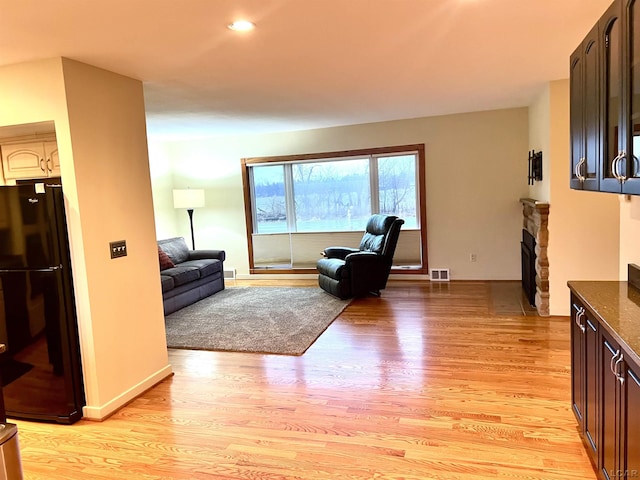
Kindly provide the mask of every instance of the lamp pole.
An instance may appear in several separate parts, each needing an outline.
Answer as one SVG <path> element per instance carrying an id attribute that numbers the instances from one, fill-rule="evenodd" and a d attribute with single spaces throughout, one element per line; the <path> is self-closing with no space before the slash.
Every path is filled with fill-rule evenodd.
<path id="1" fill-rule="evenodd" d="M 192 244 L 192 249 L 195 250 L 195 240 L 194 236 L 193 219 L 193 211 L 195 211 L 191 208 L 192 209 L 187 209 L 188 215 L 189 215 L 190 225 Z"/>
<path id="2" fill-rule="evenodd" d="M 205 191 L 202 189 L 174 189 L 173 192 L 174 208 L 186 209 L 188 213 L 189 217 L 192 247 L 195 251 L 195 241 L 193 221 L 193 212 L 195 208 L 205 207 Z"/>

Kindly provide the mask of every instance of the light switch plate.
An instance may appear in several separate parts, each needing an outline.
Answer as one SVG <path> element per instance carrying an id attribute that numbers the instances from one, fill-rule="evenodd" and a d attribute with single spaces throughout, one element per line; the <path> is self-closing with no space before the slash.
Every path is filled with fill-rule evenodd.
<path id="1" fill-rule="evenodd" d="M 125 240 L 116 241 L 110 242 L 109 247 L 110 245 L 110 251 L 111 259 L 122 257 L 127 255 L 127 249 Z"/>

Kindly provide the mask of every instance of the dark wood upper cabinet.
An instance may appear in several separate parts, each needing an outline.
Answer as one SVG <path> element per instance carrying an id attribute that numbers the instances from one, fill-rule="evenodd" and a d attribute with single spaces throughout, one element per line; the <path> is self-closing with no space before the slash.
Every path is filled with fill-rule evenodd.
<path id="1" fill-rule="evenodd" d="M 614 193 L 621 193 L 622 185 L 619 172 L 620 162 L 626 148 L 626 131 L 623 119 L 624 106 L 622 64 L 622 51 L 623 39 L 621 14 L 622 10 L 622 1 L 616 1 L 609 8 L 599 22 L 599 29 L 602 38 L 601 51 L 602 67 L 601 71 L 602 89 L 602 120 L 603 156 L 601 160 L 601 166 L 599 184 L 599 190 Z"/>
<path id="2" fill-rule="evenodd" d="M 570 60 L 571 108 L 570 118 L 571 128 L 571 187 L 577 189 L 598 190 L 598 178 L 599 164 L 598 160 L 601 156 L 601 135 L 599 102 L 600 94 L 599 67 L 600 61 L 598 43 L 599 45 L 598 25 L 590 33 L 572 55 Z"/>
<path id="3" fill-rule="evenodd" d="M 640 1 L 631 0 L 627 2 L 626 8 L 624 13 L 625 23 L 626 50 L 623 49 L 624 59 L 623 65 L 627 63 L 626 76 L 623 82 L 627 96 L 625 102 L 626 138 L 627 144 L 626 148 L 627 154 L 621 169 L 624 173 L 626 180 L 623 185 L 622 193 L 640 194 L 640 162 L 638 158 L 640 154 Z"/>
<path id="4" fill-rule="evenodd" d="M 640 0 L 616 0 L 608 9 L 570 57 L 571 157 L 571 169 L 570 186 L 574 189 L 594 190 L 615 193 L 640 195 Z"/>

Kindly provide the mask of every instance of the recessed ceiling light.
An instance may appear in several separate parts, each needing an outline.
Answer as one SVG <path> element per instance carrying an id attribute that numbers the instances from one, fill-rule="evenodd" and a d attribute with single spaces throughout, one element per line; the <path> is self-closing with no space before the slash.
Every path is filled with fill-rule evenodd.
<path id="1" fill-rule="evenodd" d="M 228 28 L 235 31 L 247 31 L 251 30 L 255 28 L 255 24 L 252 22 L 245 20 L 240 20 L 232 23 L 228 25 Z"/>

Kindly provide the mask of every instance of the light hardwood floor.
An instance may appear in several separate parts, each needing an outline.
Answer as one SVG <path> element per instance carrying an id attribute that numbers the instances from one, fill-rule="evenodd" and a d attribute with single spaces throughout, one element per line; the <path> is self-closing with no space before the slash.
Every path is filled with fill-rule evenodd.
<path id="1" fill-rule="evenodd" d="M 596 478 L 580 440 L 570 405 L 569 318 L 539 318 L 519 304 L 519 286 L 507 283 L 464 282 L 444 284 L 395 281 L 380 298 L 356 299 L 301 357 L 232 353 L 169 350 L 175 374 L 103 422 L 81 421 L 69 427 L 14 420 L 18 424 L 24 474 L 27 479 L 461 479 L 592 480 Z"/>

